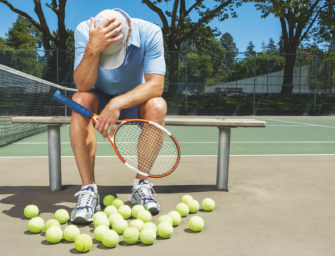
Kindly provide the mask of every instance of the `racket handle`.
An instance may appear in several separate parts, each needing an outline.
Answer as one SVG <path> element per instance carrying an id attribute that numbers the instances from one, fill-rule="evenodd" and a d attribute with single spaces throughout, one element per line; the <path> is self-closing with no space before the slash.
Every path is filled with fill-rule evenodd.
<path id="1" fill-rule="evenodd" d="M 93 114 L 90 110 L 79 104 L 73 101 L 69 98 L 64 95 L 59 91 L 58 90 L 54 93 L 53 98 L 54 99 L 63 104 L 67 106 L 78 113 L 88 118 L 90 118 L 94 115 Z"/>

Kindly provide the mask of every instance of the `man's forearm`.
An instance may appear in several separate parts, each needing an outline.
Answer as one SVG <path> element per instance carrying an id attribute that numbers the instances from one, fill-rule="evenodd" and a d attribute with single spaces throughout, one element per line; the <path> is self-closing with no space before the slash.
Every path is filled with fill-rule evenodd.
<path id="1" fill-rule="evenodd" d="M 164 87 L 164 76 L 162 75 L 153 75 L 156 76 L 152 79 L 147 79 L 147 81 L 128 92 L 117 97 L 113 98 L 114 104 L 115 104 L 119 105 L 121 109 L 128 108 L 141 104 L 152 98 L 156 97 L 160 97 L 162 95 Z"/>
<path id="2" fill-rule="evenodd" d="M 89 44 L 86 48 L 85 53 L 81 62 L 76 69 L 74 73 L 74 81 L 78 90 L 81 91 L 88 91 L 92 88 L 96 81 L 98 72 L 99 54 L 99 53 L 90 49 Z"/>

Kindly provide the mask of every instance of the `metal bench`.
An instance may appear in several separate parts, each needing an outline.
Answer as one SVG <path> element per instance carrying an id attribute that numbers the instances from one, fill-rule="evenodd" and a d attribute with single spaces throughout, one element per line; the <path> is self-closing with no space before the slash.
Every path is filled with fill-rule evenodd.
<path id="1" fill-rule="evenodd" d="M 220 190 L 228 191 L 228 183 L 229 163 L 231 128 L 244 127 L 265 127 L 267 122 L 253 119 L 234 119 L 214 118 L 192 117 L 179 116 L 177 117 L 166 117 L 165 122 L 166 125 L 177 126 L 197 126 L 218 127 L 219 131 L 218 144 L 217 171 L 217 177 L 216 181 L 217 189 Z M 63 116 L 16 116 L 12 118 L 12 123 L 27 123 L 48 124 L 48 147 L 49 169 L 49 179 L 51 191 L 61 190 L 61 161 L 60 138 L 60 128 L 62 125 L 70 123 L 71 117 Z"/>

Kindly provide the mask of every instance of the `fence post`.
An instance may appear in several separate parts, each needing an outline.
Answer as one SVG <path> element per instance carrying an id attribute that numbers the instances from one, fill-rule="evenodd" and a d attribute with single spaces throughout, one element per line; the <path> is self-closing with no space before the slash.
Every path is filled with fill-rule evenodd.
<path id="1" fill-rule="evenodd" d="M 56 80 L 58 85 L 59 83 L 59 59 L 58 61 L 59 55 L 58 48 L 56 48 Z"/>
<path id="2" fill-rule="evenodd" d="M 255 96 L 256 92 L 256 59 L 257 53 L 255 53 L 254 62 L 254 81 L 253 96 L 253 115 L 256 115 L 256 94 Z"/>
<path id="3" fill-rule="evenodd" d="M 186 61 L 185 59 L 185 68 L 186 66 L 185 73 L 185 91 L 184 89 L 185 93 L 185 114 L 189 113 L 188 112 L 188 64 L 187 51 L 185 54 Z"/>
<path id="4" fill-rule="evenodd" d="M 314 89 L 313 106 L 313 111 L 315 114 L 316 110 L 316 102 L 317 94 L 316 96 L 317 92 L 317 85 L 318 71 L 318 67 L 317 63 L 318 61 L 318 57 L 317 54 L 314 58 L 315 74 L 314 85 Z"/>

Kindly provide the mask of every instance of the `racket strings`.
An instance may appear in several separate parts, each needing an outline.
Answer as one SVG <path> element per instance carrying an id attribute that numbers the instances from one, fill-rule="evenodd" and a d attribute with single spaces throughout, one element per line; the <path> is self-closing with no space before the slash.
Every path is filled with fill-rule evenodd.
<path id="1" fill-rule="evenodd" d="M 114 138 L 115 145 L 121 156 L 127 163 L 143 172 L 149 173 L 152 175 L 162 175 L 173 169 L 178 160 L 178 149 L 173 139 L 164 131 L 151 124 L 137 121 L 133 121 L 123 124 L 117 131 Z"/>

